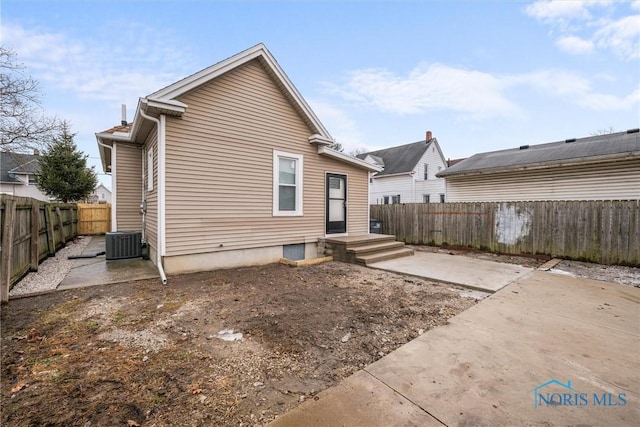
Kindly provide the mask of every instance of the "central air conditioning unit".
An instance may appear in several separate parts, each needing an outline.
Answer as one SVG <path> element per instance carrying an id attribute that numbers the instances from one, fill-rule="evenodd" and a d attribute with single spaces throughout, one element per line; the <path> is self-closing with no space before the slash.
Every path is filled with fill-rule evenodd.
<path id="1" fill-rule="evenodd" d="M 141 241 L 142 232 L 126 231 L 119 231 L 115 232 L 106 232 L 106 251 L 105 256 L 106 260 L 112 260 L 136 258 L 141 257 L 142 244 Z"/>

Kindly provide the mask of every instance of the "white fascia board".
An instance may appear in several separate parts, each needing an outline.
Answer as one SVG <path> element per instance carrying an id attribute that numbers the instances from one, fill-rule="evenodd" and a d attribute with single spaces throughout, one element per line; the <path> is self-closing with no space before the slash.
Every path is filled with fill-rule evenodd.
<path id="1" fill-rule="evenodd" d="M 208 67 L 153 93 L 149 95 L 149 98 L 160 99 L 170 99 L 178 97 L 215 78 L 247 62 L 260 56 L 266 48 L 262 43 L 255 46 Z"/>
<path id="2" fill-rule="evenodd" d="M 309 143 L 314 144 L 320 146 L 329 146 L 331 145 L 336 141 L 331 138 L 328 138 L 318 134 L 313 134 L 308 138 L 309 142 Z"/>
<path id="3" fill-rule="evenodd" d="M 314 125 L 319 133 L 323 136 L 331 140 L 333 140 L 330 134 L 318 118 L 281 67 L 276 60 L 265 46 L 260 44 L 264 58 L 279 79 L 309 119 Z"/>
<path id="4" fill-rule="evenodd" d="M 150 112 L 149 109 L 157 110 L 161 113 L 167 114 L 167 113 L 175 115 L 177 114 L 180 115 L 185 112 L 187 108 L 187 104 L 176 100 L 169 99 L 143 98 L 141 98 L 141 105 L 145 106 L 143 107 L 145 112 Z"/>
<path id="5" fill-rule="evenodd" d="M 179 97 L 203 84 L 224 74 L 256 58 L 262 57 L 264 63 L 268 65 L 274 75 L 288 92 L 319 133 L 326 138 L 331 139 L 330 134 L 295 87 L 286 74 L 264 44 L 261 43 L 198 72 L 160 90 L 149 95 L 148 98 L 158 100 L 170 100 Z"/>
<path id="6" fill-rule="evenodd" d="M 144 111 L 151 115 L 154 111 L 157 115 L 166 114 L 173 116 L 180 116 L 185 112 L 188 106 L 186 104 L 176 100 L 161 100 L 153 98 L 139 98 L 133 120 L 133 125 L 130 131 L 128 142 L 135 142 L 142 124 L 146 119 L 141 116 L 140 111 Z"/>
<path id="7" fill-rule="evenodd" d="M 371 171 L 378 172 L 382 171 L 381 167 L 371 164 L 362 160 L 337 151 L 331 149 L 324 145 L 322 146 L 318 146 L 318 154 L 323 155 L 337 159 L 337 160 L 352 164 L 358 167 Z"/>
<path id="8" fill-rule="evenodd" d="M 412 176 L 416 173 L 414 171 L 410 171 L 408 172 L 404 172 L 392 174 L 385 175 L 379 176 L 374 175 L 373 178 L 376 179 L 383 179 L 389 177 L 395 177 L 405 175 Z"/>
<path id="9" fill-rule="evenodd" d="M 445 167 L 446 168 L 447 163 L 443 153 L 439 144 L 436 138 L 433 138 L 435 143 L 435 145 L 439 153 Z"/>
<path id="10" fill-rule="evenodd" d="M 117 135 L 106 132 L 98 133 L 95 134 L 98 145 L 102 165 L 104 173 L 109 173 L 113 171 L 113 166 L 111 163 L 111 151 L 107 156 L 106 148 L 99 144 L 104 144 L 113 147 L 113 142 L 125 142 L 129 143 L 132 142 L 131 134 L 127 134 L 121 133 L 121 135 Z M 110 151 L 114 150 L 112 148 Z"/>

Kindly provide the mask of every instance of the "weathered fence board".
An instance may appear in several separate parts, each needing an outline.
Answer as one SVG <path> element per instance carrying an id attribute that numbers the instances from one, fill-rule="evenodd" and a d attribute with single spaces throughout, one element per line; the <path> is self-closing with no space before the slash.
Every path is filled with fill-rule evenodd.
<path id="1" fill-rule="evenodd" d="M 588 261 L 605 264 L 619 264 L 640 266 L 640 200 L 621 201 L 575 201 L 444 203 L 377 205 L 371 205 L 371 218 L 382 220 L 382 233 L 395 235 L 398 240 L 411 244 L 468 247 L 495 252 L 513 254 L 539 254 Z"/>
<path id="2" fill-rule="evenodd" d="M 26 274 L 30 271 L 37 271 L 39 262 L 49 256 L 54 255 L 57 249 L 64 246 L 67 241 L 78 235 L 77 218 L 77 208 L 75 204 L 52 204 L 40 202 L 34 199 L 4 195 L 0 195 L 0 259 L 0 301 L 7 302 L 10 288 Z"/>
<path id="3" fill-rule="evenodd" d="M 78 204 L 78 234 L 83 235 L 89 235 L 104 234 L 111 231 L 111 204 Z"/>

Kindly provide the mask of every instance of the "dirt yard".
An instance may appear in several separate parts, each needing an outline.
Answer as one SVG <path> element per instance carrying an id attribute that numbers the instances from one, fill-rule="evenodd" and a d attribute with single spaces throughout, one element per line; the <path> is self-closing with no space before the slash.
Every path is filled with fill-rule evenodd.
<path id="1" fill-rule="evenodd" d="M 277 264 L 172 277 L 167 287 L 152 280 L 74 290 L 14 300 L 2 307 L 1 425 L 6 426 L 167 426 L 262 425 L 301 403 L 433 327 L 446 324 L 448 319 L 476 303 L 445 285 L 348 264 L 335 262 L 314 267 L 292 268 Z"/>

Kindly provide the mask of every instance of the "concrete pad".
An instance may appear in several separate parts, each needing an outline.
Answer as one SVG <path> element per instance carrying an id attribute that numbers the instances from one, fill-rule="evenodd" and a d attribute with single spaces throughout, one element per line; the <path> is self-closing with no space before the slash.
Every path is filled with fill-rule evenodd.
<path id="1" fill-rule="evenodd" d="M 403 397 L 386 386 L 365 371 L 359 371 L 336 386 L 319 393 L 313 400 L 309 400 L 273 421 L 269 426 L 276 427 L 322 426 L 367 426 L 371 427 L 406 426 L 441 426 L 442 424 Z"/>
<path id="2" fill-rule="evenodd" d="M 449 325 L 431 330 L 365 369 L 392 389 L 447 425 L 640 425 L 640 328 L 640 289 L 621 285 L 556 275 L 538 271 L 500 291 L 454 318 Z M 565 398 L 562 405 L 546 405 L 539 397 L 535 408 L 537 392 L 547 396 L 556 392 L 556 399 Z M 557 381 L 537 391 L 533 389 L 552 380 Z M 569 380 L 572 390 L 563 387 Z"/>
<path id="3" fill-rule="evenodd" d="M 119 283 L 135 280 L 154 278 L 160 278 L 157 269 L 151 261 L 139 258 L 107 261 L 103 255 L 92 258 L 81 258 L 71 260 L 73 265 L 69 273 L 58 286 L 56 290 L 62 290 L 90 286 Z M 95 254 L 105 251 L 105 236 L 92 236 L 90 241 L 82 253 L 84 255 Z"/>
<path id="4" fill-rule="evenodd" d="M 508 284 L 529 274 L 533 269 L 516 265 L 476 259 L 458 255 L 421 252 L 416 252 L 414 256 L 401 258 L 369 264 L 369 267 L 426 278 L 463 286 L 473 289 L 489 292 L 495 292 Z"/>

